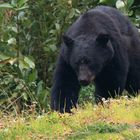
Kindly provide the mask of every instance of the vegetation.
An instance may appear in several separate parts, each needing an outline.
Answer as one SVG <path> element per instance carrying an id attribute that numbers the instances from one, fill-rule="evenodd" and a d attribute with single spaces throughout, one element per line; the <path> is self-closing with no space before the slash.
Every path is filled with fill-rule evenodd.
<path id="1" fill-rule="evenodd" d="M 105 108 L 103 107 L 91 107 L 91 104 L 86 102 L 93 102 L 93 98 L 92 93 L 95 88 L 90 86 L 81 90 L 79 101 L 81 104 L 78 110 L 74 111 L 74 115 L 67 115 L 69 114 L 62 115 L 55 113 L 50 113 L 49 105 L 50 97 L 50 88 L 52 84 L 52 74 L 54 70 L 56 57 L 58 53 L 62 34 L 66 31 L 67 27 L 83 12 L 98 5 L 107 5 L 115 7 L 130 18 L 139 30 L 140 28 L 140 4 L 139 0 L 46 0 L 1 0 L 0 3 L 0 111 L 0 140 L 11 139 L 39 139 L 54 138 L 83 139 L 90 139 L 92 138 L 97 139 L 102 137 L 104 139 L 114 138 L 125 139 L 140 139 L 140 114 L 138 110 L 140 106 L 140 97 L 131 100 L 127 99 L 124 99 L 112 101 L 110 105 L 106 104 Z M 44 114 L 45 111 L 48 114 Z"/>
<path id="2" fill-rule="evenodd" d="M 59 50 L 56 46 L 60 46 L 61 37 L 63 33 L 67 28 L 73 21 L 78 16 L 85 11 L 97 5 L 103 4 L 113 6 L 115 6 L 119 9 L 125 14 L 131 17 L 131 19 L 139 29 L 140 25 L 140 16 L 139 11 L 140 5 L 139 1 L 129 0 L 119 1 L 121 0 L 81 0 L 83 1 L 75 0 L 67 0 L 69 1 L 61 0 L 35 0 L 6 0 L 0 3 L 0 49 L 0 105 L 1 109 L 5 111 L 10 110 L 14 110 L 16 113 L 21 111 L 22 109 L 29 108 L 30 105 L 35 104 L 35 105 L 39 112 L 46 111 L 48 110 L 49 102 L 49 95 L 50 89 L 52 82 L 52 73 L 54 69 L 56 57 Z M 84 94 L 82 94 L 80 100 L 80 101 L 84 99 Z M 89 96 L 85 93 L 86 99 Z"/>
<path id="3" fill-rule="evenodd" d="M 108 139 L 115 140 L 140 140 L 140 115 L 139 111 L 140 105 L 140 96 L 136 98 L 130 99 L 126 97 L 120 97 L 122 99 L 110 100 L 110 104 L 106 101 L 104 106 L 93 106 L 90 102 L 81 108 L 80 106 L 77 110 L 73 110 L 74 114 L 59 114 L 55 112 L 53 113 L 49 112 L 46 114 L 40 116 L 35 114 L 35 111 L 31 110 L 29 115 L 29 112 L 24 112 L 16 117 L 10 114 L 9 116 L 2 114 L 0 114 L 1 118 L 0 125 L 0 139 L 3 140 L 18 140 L 16 139 L 24 140 L 53 139 L 71 139 L 82 140 L 80 139 L 89 140 L 110 140 Z"/>

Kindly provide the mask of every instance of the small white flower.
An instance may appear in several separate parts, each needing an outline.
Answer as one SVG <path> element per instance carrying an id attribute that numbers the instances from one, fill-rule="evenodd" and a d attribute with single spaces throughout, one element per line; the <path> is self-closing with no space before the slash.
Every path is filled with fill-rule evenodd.
<path id="1" fill-rule="evenodd" d="M 105 101 L 105 98 L 102 98 L 102 101 Z"/>

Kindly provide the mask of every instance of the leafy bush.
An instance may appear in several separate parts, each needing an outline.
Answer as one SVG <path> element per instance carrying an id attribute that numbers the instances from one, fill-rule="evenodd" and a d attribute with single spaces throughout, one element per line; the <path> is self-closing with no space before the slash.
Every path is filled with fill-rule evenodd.
<path id="1" fill-rule="evenodd" d="M 79 103 L 84 104 L 82 103 L 91 102 L 93 103 L 94 101 L 94 94 L 93 94 L 95 90 L 94 86 L 93 85 L 89 85 L 91 86 L 83 87 L 80 92 Z"/>

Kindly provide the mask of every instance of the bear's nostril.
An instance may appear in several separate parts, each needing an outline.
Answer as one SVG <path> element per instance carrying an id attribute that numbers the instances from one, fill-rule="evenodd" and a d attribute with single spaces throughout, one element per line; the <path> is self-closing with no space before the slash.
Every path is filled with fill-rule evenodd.
<path id="1" fill-rule="evenodd" d="M 81 85 L 86 86 L 90 83 L 86 80 L 81 80 L 79 81 Z"/>

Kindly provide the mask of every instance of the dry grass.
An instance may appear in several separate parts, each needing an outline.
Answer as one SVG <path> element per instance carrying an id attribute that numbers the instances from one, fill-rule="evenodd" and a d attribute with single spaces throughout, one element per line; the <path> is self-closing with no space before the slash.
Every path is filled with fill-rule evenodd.
<path id="1" fill-rule="evenodd" d="M 22 115 L 16 116 L 0 114 L 0 140 L 38 140 L 43 139 L 41 140 L 48 139 L 79 139 L 100 140 L 109 140 L 107 139 L 114 140 L 119 140 L 132 139 L 136 140 L 140 139 L 140 96 L 135 98 L 129 99 L 125 97 L 121 97 L 120 99 L 112 100 L 111 99 L 109 103 L 105 102 L 104 106 L 93 106 L 90 102 L 83 107 L 79 107 L 77 110 L 73 110 L 74 114 L 60 114 L 55 112 L 53 113 L 50 112 L 46 114 L 41 115 L 33 114 Z"/>

